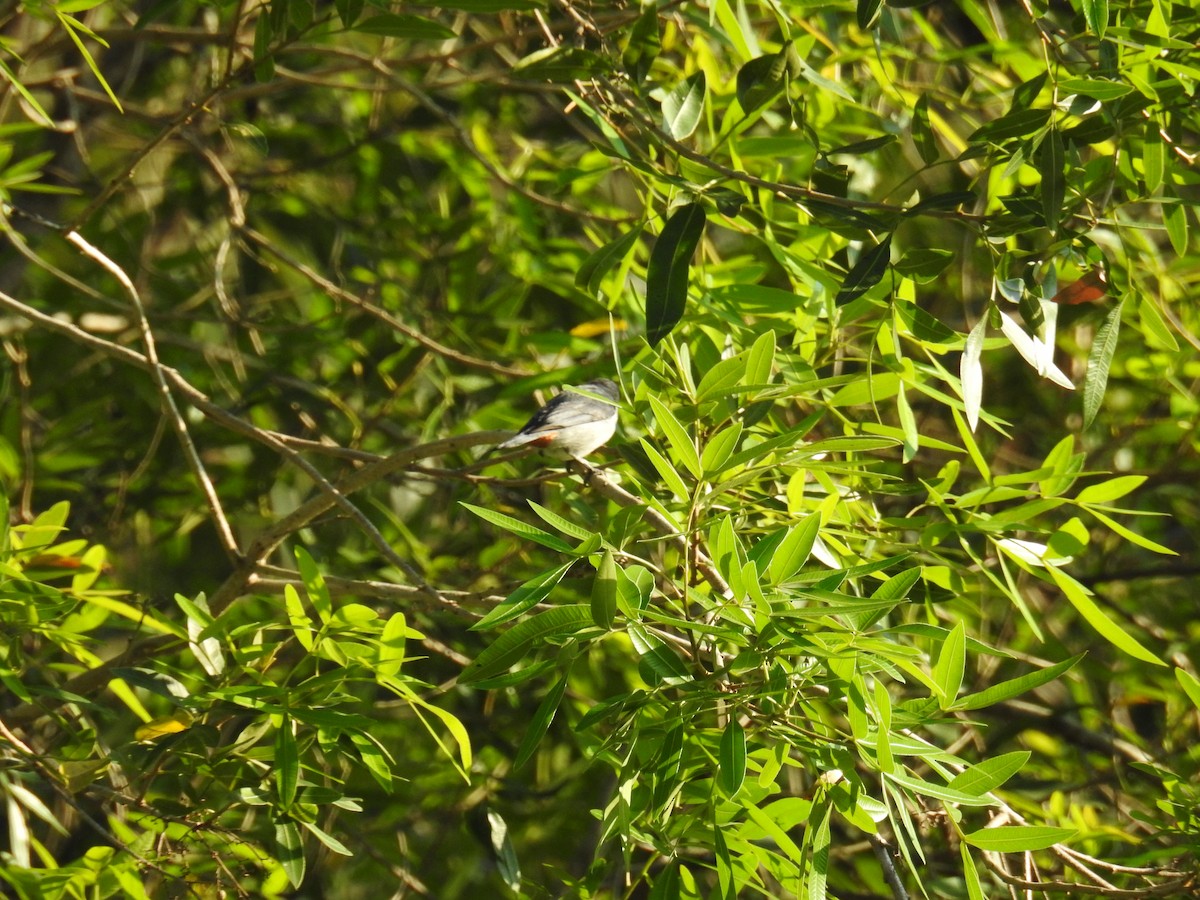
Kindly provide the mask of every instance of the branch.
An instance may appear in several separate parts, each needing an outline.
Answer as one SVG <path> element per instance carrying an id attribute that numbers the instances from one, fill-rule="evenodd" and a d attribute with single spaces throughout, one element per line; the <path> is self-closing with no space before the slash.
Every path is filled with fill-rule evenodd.
<path id="1" fill-rule="evenodd" d="M 113 275 L 125 290 L 135 310 L 146 349 L 145 357 L 154 376 L 165 411 L 183 447 L 188 464 L 201 487 L 213 516 L 219 539 L 229 559 L 236 560 L 240 554 L 236 539 L 222 506 L 214 485 L 205 467 L 185 421 L 176 403 L 162 365 L 158 356 L 156 342 L 137 288 L 124 270 L 75 231 L 66 234 L 67 240 Z"/>
<path id="2" fill-rule="evenodd" d="M 733 592 L 711 559 L 699 549 L 689 547 L 688 536 L 665 516 L 642 500 L 607 478 L 603 472 L 584 463 L 574 461 L 570 465 L 578 468 L 578 473 L 584 478 L 585 482 L 603 496 L 623 507 L 642 507 L 643 519 L 675 546 L 685 558 L 692 552 L 696 570 L 721 597 L 728 599 L 733 598 Z"/>

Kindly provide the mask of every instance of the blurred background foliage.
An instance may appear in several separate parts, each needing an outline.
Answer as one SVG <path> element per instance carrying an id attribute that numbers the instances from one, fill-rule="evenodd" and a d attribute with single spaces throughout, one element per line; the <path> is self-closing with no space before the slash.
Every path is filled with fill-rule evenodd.
<path id="1" fill-rule="evenodd" d="M 12 4 L 0 14 L 0 175 L 6 246 L 0 277 L 0 475 L 10 507 L 0 569 L 0 739 L 7 842 L 0 873 L 15 896 L 332 896 L 977 897 L 1021 892 L 1188 896 L 1197 889 L 1198 434 L 1197 10 L 1168 0 L 583 4 L 568 0 L 458 0 L 445 4 L 64 1 Z M 607 376 L 623 383 L 622 428 L 598 475 L 533 458 L 478 458 L 562 385 Z"/>

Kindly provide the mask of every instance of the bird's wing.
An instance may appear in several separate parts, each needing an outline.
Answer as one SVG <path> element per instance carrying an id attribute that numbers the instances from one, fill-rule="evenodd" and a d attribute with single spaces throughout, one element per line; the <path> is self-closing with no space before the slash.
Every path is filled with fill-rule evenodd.
<path id="1" fill-rule="evenodd" d="M 563 393 L 558 395 L 536 412 L 521 430 L 523 434 L 551 431 L 573 426 L 593 423 L 605 420 L 616 414 L 616 407 L 578 394 Z"/>

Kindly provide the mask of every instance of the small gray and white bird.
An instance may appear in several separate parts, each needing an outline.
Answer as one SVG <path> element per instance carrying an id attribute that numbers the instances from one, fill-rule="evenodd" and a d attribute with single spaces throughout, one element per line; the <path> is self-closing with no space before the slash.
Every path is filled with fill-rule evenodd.
<path id="1" fill-rule="evenodd" d="M 614 434 L 617 422 L 618 387 L 612 380 L 598 379 L 579 386 L 575 390 L 583 393 L 565 390 L 555 396 L 537 411 L 515 436 L 497 446 L 501 450 L 527 445 L 550 449 L 580 460 L 607 442 Z"/>

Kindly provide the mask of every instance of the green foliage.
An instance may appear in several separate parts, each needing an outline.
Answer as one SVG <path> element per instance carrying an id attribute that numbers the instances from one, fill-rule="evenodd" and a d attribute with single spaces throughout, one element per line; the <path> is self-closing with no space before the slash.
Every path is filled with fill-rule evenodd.
<path id="1" fill-rule="evenodd" d="M 1189 895 L 1200 877 L 1197 778 L 1200 637 L 1191 616 L 1200 516 L 1196 199 L 1196 10 L 1159 0 L 1006 3 L 648 4 L 630 8 L 477 0 L 422 7 L 284 0 L 264 5 L 27 3 L 0 45 L 0 186 L 11 259 L 0 294 L 0 474 L 12 511 L 0 518 L 0 753 L 8 832 L 0 874 L 15 897 L 148 896 L 219 892 L 375 897 L 382 882 L 420 897 L 997 897 L 1012 888 Z M 481 453 L 556 389 L 604 375 L 622 383 L 620 436 L 588 466 Z"/>

